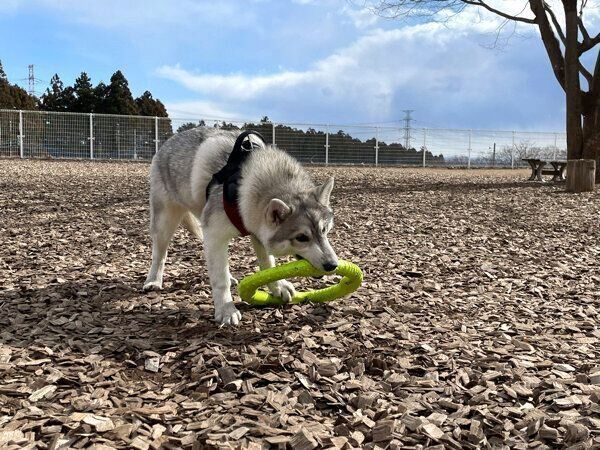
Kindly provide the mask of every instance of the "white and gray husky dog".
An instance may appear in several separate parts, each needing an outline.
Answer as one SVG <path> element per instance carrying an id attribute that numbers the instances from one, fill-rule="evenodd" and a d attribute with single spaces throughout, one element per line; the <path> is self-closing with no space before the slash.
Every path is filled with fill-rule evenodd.
<path id="1" fill-rule="evenodd" d="M 162 288 L 164 267 L 168 246 L 174 233 L 180 224 L 203 241 L 215 310 L 214 319 L 221 324 L 238 325 L 242 315 L 234 306 L 230 289 L 233 279 L 229 273 L 228 248 L 230 240 L 241 233 L 229 220 L 223 205 L 223 185 L 212 186 L 207 200 L 206 191 L 213 175 L 224 167 L 239 133 L 201 127 L 177 134 L 167 140 L 152 160 L 150 178 L 150 199 L 152 250 L 152 264 L 144 286 L 145 290 Z M 332 177 L 320 186 L 316 186 L 298 162 L 288 154 L 264 143 L 252 135 L 250 139 L 260 147 L 252 150 L 242 166 L 238 194 L 238 208 L 243 224 L 248 231 L 261 269 L 275 266 L 274 256 L 296 255 L 307 260 L 315 267 L 330 271 L 337 267 L 338 259 L 326 236 L 333 226 L 333 212 L 330 206 L 330 196 L 334 183 Z M 293 285 L 287 281 L 283 280 L 268 285 L 272 293 L 288 301 L 295 293 Z"/>

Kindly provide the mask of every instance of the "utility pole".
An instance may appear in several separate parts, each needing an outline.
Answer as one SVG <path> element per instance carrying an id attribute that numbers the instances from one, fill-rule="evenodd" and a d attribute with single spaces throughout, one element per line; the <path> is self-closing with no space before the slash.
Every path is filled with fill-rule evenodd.
<path id="1" fill-rule="evenodd" d="M 414 120 L 411 115 L 414 110 L 402 110 L 405 114 L 404 121 L 404 146 L 407 151 L 410 147 L 411 137 L 411 122 Z"/>

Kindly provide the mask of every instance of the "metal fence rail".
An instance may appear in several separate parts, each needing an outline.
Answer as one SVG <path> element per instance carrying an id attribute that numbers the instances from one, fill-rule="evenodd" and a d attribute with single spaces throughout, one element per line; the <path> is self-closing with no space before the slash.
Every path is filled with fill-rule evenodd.
<path id="1" fill-rule="evenodd" d="M 231 129 L 251 128 L 260 132 L 268 142 L 288 152 L 305 164 L 411 165 L 416 166 L 515 167 L 524 165 L 522 158 L 535 157 L 550 160 L 566 159 L 566 133 L 481 130 L 411 128 L 406 149 L 406 129 L 399 127 L 388 127 L 345 125 L 226 122 L 208 119 L 188 119 L 31 111 L 0 110 L 0 157 L 101 159 L 106 160 L 150 160 L 164 142 L 182 127 L 201 126 Z"/>

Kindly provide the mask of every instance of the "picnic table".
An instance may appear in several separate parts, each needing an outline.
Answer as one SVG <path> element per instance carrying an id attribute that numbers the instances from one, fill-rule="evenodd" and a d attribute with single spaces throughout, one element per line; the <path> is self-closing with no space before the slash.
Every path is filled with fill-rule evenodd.
<path id="1" fill-rule="evenodd" d="M 553 176 L 551 181 L 565 181 L 565 177 L 564 173 L 567 165 L 567 161 L 551 161 L 549 162 L 552 168 L 544 169 L 544 168 L 548 162 L 537 158 L 524 158 L 521 160 L 528 162 L 532 171 L 529 181 L 537 181 L 544 182 L 542 175 L 551 175 Z"/>

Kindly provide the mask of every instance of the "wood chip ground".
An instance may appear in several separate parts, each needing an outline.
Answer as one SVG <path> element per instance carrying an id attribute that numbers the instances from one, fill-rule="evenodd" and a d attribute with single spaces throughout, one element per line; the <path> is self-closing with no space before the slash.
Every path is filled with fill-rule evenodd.
<path id="1" fill-rule="evenodd" d="M 140 289 L 149 264 L 147 164 L 1 160 L 0 173 L 0 447 L 10 449 L 126 449 L 191 448 L 392 449 L 561 448 L 586 449 L 600 446 L 600 231 L 600 193 L 564 194 L 562 185 L 526 183 L 527 172 L 435 169 L 312 168 L 315 179 L 336 176 L 333 204 L 337 220 L 331 239 L 340 256 L 363 267 L 365 284 L 351 297 L 322 306 L 301 305 L 279 309 L 257 309 L 241 304 L 243 320 L 238 328 L 220 328 L 215 325 L 201 243 L 179 230 L 168 256 L 164 292 L 143 294 Z M 247 238 L 237 240 L 231 247 L 231 270 L 238 279 L 258 269 Z M 326 284 L 332 280 L 297 280 L 299 290 Z"/>

